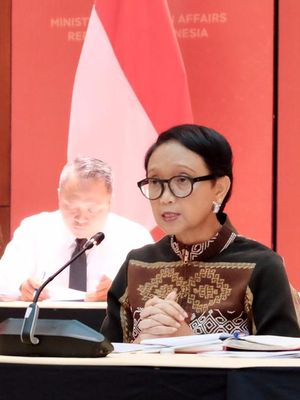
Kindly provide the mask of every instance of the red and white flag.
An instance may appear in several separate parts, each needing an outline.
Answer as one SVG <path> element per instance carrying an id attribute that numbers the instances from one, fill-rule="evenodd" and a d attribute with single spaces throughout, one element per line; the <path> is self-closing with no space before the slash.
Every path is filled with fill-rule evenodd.
<path id="1" fill-rule="evenodd" d="M 186 74 L 168 6 L 167 1 L 161 0 L 97 0 L 92 10 L 74 82 L 70 120 L 68 148 L 68 160 L 72 159 L 78 155 L 97 157 L 107 162 L 113 168 L 114 188 L 113 211 L 128 218 L 136 221 L 151 229 L 155 226 L 149 203 L 139 192 L 135 182 L 145 177 L 143 162 L 146 150 L 156 139 L 158 133 L 176 124 L 193 122 L 192 114 Z"/>

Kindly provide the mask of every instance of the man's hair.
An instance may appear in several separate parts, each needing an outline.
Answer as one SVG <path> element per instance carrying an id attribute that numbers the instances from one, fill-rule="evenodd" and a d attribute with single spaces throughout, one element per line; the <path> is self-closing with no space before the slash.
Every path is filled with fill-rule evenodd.
<path id="1" fill-rule="evenodd" d="M 113 183 L 111 167 L 103 161 L 95 158 L 87 157 L 76 157 L 73 161 L 66 164 L 62 170 L 59 181 L 59 188 L 62 188 L 65 183 L 73 173 L 74 175 L 81 179 L 92 179 L 102 181 L 104 181 L 107 189 L 110 192 L 112 192 L 112 187 Z"/>

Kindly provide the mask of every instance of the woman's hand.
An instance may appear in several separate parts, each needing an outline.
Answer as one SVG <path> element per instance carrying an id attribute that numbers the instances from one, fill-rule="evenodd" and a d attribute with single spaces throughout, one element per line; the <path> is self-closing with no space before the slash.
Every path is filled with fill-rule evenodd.
<path id="1" fill-rule="evenodd" d="M 143 310 L 141 313 L 141 321 L 139 324 L 140 333 L 135 342 L 138 342 L 143 339 L 149 338 L 162 337 L 186 335 L 193 333 L 185 321 L 188 316 L 184 309 L 176 302 L 177 293 L 173 290 L 165 299 L 161 299 L 156 296 L 146 302 Z"/>

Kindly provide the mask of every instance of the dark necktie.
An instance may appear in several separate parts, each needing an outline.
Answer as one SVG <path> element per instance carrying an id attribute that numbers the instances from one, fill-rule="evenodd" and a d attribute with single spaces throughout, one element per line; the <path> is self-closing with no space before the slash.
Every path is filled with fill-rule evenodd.
<path id="1" fill-rule="evenodd" d="M 77 290 L 86 291 L 87 287 L 87 269 L 86 252 L 80 255 L 77 259 L 72 262 L 70 266 L 69 281 L 69 287 Z M 83 247 L 87 240 L 88 239 L 76 239 L 76 246 L 74 252 L 72 253 L 72 257 L 80 251 Z"/>

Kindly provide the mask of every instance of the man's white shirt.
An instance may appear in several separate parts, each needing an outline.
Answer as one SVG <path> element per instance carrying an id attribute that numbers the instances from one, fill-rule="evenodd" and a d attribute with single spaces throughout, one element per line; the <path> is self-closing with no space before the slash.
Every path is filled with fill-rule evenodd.
<path id="1" fill-rule="evenodd" d="M 0 298 L 4 300 L 17 298 L 20 294 L 19 289 L 21 284 L 30 277 L 34 277 L 38 280 L 43 281 L 54 273 L 70 259 L 75 247 L 75 238 L 65 225 L 60 210 L 50 212 L 44 212 L 25 218 L 15 231 L 12 239 L 7 246 L 0 262 Z M 102 276 L 105 275 L 111 279 L 115 277 L 130 250 L 141 247 L 149 243 L 153 243 L 153 239 L 149 231 L 141 225 L 110 212 L 102 230 L 106 238 L 97 246 L 87 251 L 87 292 L 93 292 Z M 69 266 L 55 278 L 49 285 L 49 289 L 54 286 L 67 288 L 69 284 Z"/>

